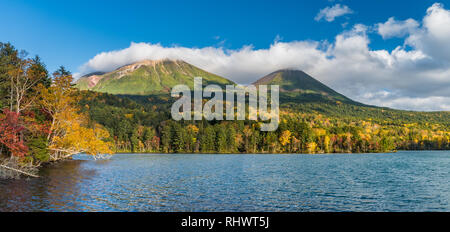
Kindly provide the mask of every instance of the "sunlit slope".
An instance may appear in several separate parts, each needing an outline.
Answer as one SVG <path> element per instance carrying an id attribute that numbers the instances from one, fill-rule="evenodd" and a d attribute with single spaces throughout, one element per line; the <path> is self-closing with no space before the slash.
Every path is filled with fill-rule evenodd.
<path id="1" fill-rule="evenodd" d="M 122 67 L 110 73 L 89 75 L 81 78 L 76 82 L 76 87 L 82 90 L 89 90 L 113 94 L 140 95 L 145 95 L 165 93 L 169 93 L 172 87 L 179 84 L 185 84 L 193 88 L 194 77 L 203 77 L 203 85 L 216 84 L 223 86 L 229 84 L 233 84 L 233 82 L 217 75 L 208 72 L 180 60 L 145 60 Z"/>

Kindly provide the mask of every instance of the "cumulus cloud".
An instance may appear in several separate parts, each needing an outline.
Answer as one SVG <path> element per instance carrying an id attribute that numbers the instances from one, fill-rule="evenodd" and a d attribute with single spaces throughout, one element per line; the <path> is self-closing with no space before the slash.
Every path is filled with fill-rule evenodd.
<path id="1" fill-rule="evenodd" d="M 393 18 L 395 17 L 391 17 L 385 23 L 381 23 L 377 24 L 377 30 L 380 35 L 385 39 L 395 37 L 403 37 L 412 33 L 418 29 L 419 25 L 419 24 L 416 20 L 412 19 L 408 19 L 403 21 L 398 21 Z"/>
<path id="2" fill-rule="evenodd" d="M 336 4 L 336 5 L 322 9 L 319 12 L 316 16 L 315 19 L 317 21 L 324 19 L 329 22 L 330 22 L 334 21 L 336 17 L 342 16 L 344 15 L 353 13 L 353 12 L 348 6 L 339 4 Z"/>
<path id="3" fill-rule="evenodd" d="M 450 42 L 450 12 L 439 4 L 435 4 L 428 9 L 420 25 L 416 26 L 413 31 L 408 29 L 404 44 L 392 50 L 374 50 L 370 48 L 370 26 L 358 24 L 336 36 L 333 41 L 299 41 L 283 42 L 276 40 L 267 49 L 256 49 L 251 46 L 245 46 L 239 49 L 230 50 L 219 47 L 190 48 L 174 46 L 166 47 L 159 44 L 141 43 L 131 43 L 130 47 L 121 50 L 99 53 L 80 68 L 80 73 L 85 74 L 94 71 L 111 71 L 123 65 L 146 59 L 180 59 L 213 73 L 226 77 L 238 83 L 245 84 L 251 83 L 263 76 L 278 69 L 291 68 L 303 70 L 341 93 L 353 99 L 367 104 L 413 110 L 450 110 Z M 404 24 L 405 21 L 396 21 L 392 18 L 392 24 Z"/>
<path id="4" fill-rule="evenodd" d="M 406 41 L 407 44 L 412 46 L 435 58 L 444 62 L 450 62 L 450 48 L 449 44 L 450 38 L 450 11 L 445 9 L 442 4 L 436 3 L 429 8 L 428 7 L 427 13 L 423 20 L 423 27 L 417 32 L 409 36 L 409 37 Z"/>
<path id="5" fill-rule="evenodd" d="M 108 72 L 124 65 L 146 59 L 180 59 L 211 72 L 231 79 L 239 83 L 247 84 L 253 82 L 259 77 L 275 70 L 285 68 L 292 68 L 309 69 L 320 59 L 325 59 L 325 54 L 319 48 L 320 42 L 303 41 L 284 43 L 277 40 L 267 49 L 255 49 L 251 46 L 245 46 L 237 50 L 227 50 L 222 48 L 212 47 L 197 48 L 175 47 L 164 47 L 159 44 L 141 43 L 131 43 L 130 47 L 120 50 L 100 53 L 86 63 L 80 68 L 83 74 L 95 71 L 101 71 Z"/>

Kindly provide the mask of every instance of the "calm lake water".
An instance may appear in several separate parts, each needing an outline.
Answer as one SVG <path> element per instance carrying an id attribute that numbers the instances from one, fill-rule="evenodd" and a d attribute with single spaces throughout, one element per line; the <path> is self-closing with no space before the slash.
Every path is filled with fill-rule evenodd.
<path id="1" fill-rule="evenodd" d="M 42 170 L 40 179 L 0 180 L 0 211 L 450 211 L 450 151 L 422 151 L 420 152 L 401 152 L 389 154 L 344 154 L 322 155 L 222 155 L 162 154 L 118 154 L 109 160 L 95 161 L 84 155 L 75 156 L 75 160 L 60 163 Z"/>

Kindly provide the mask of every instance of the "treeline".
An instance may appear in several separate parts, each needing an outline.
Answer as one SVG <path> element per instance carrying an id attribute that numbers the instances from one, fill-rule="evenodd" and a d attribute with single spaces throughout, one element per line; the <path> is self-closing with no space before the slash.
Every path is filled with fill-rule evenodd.
<path id="1" fill-rule="evenodd" d="M 29 58 L 26 52 L 17 50 L 11 43 L 0 43 L 0 170 L 4 175 L 6 169 L 13 172 L 34 169 L 44 163 L 69 158 L 74 154 L 84 152 L 94 155 L 112 153 L 110 144 L 104 141 L 110 134 L 99 124 L 92 123 L 87 115 L 80 112 L 78 91 L 72 87 L 72 75 L 62 66 L 50 76 L 45 66 L 39 57 Z"/>
<path id="2" fill-rule="evenodd" d="M 342 113 L 339 117 L 321 114 L 313 110 L 313 107 L 323 106 L 337 109 L 341 107 L 354 107 L 350 106 L 335 105 L 319 102 L 314 104 L 308 103 L 304 105 L 303 112 L 299 112 L 283 105 L 279 128 L 273 132 L 261 132 L 257 121 L 173 121 L 168 113 L 170 104 L 166 102 L 155 104 L 160 96 L 135 97 L 131 99 L 125 96 L 118 96 L 100 93 L 83 91 L 80 103 L 82 110 L 90 115 L 92 120 L 104 126 L 112 136 L 110 140 L 116 152 L 151 152 L 174 153 L 333 153 L 388 152 L 400 149 L 411 150 L 449 149 L 450 130 L 448 124 L 421 122 L 422 117 L 430 117 L 425 113 L 419 113 L 415 116 L 410 112 L 389 110 L 378 108 L 372 109 L 368 107 L 363 112 L 368 110 L 373 117 L 378 110 L 382 116 L 366 119 L 364 114 L 360 115 Z M 430 114 L 444 114 L 447 112 L 435 112 Z M 393 114 L 387 118 L 382 114 Z M 411 117 L 408 124 L 405 117 Z M 409 114 L 404 116 L 398 114 Z"/>

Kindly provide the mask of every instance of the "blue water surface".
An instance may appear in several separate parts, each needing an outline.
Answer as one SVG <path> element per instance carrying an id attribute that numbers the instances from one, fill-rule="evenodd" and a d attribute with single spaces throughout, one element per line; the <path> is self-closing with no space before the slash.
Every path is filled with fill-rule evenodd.
<path id="1" fill-rule="evenodd" d="M 0 211 L 450 211 L 450 151 L 402 151 L 396 153 L 372 154 L 282 155 L 278 154 L 268 155 L 236 154 L 225 155 L 209 154 L 119 154 L 114 156 L 109 160 L 93 160 L 86 155 L 77 155 L 74 160 L 66 161 L 41 169 L 40 179 L 0 180 Z"/>

